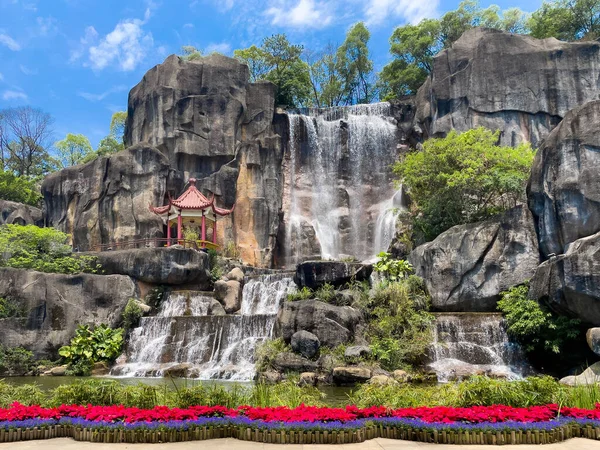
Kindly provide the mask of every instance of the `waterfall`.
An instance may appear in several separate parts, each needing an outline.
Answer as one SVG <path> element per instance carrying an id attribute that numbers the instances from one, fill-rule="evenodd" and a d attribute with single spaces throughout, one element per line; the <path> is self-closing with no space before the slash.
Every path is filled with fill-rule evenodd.
<path id="1" fill-rule="evenodd" d="M 444 382 L 469 376 L 475 374 L 483 374 L 495 377 L 511 379 L 521 378 L 525 369 L 525 358 L 519 346 L 509 340 L 501 314 L 491 313 L 437 313 L 434 332 L 433 355 L 433 361 L 430 366 L 436 373 L 439 381 Z"/>
<path id="2" fill-rule="evenodd" d="M 393 197 L 381 203 L 381 209 L 376 221 L 375 230 L 374 256 L 383 251 L 387 251 L 395 235 L 397 222 L 400 214 L 406 210 L 406 201 L 404 197 L 403 187 L 401 186 Z"/>
<path id="3" fill-rule="evenodd" d="M 255 350 L 258 345 L 271 337 L 280 305 L 287 295 L 295 290 L 295 286 L 289 274 L 262 275 L 247 281 L 243 289 L 241 315 L 208 315 L 215 300 L 207 293 L 188 291 L 171 293 L 161 306 L 156 316 L 142 318 L 139 327 L 132 330 L 125 354 L 126 361 L 114 367 L 110 374 L 120 376 L 162 376 L 175 368 L 183 370 L 187 377 L 202 379 L 222 379 L 242 381 L 252 380 L 255 375 Z"/>
<path id="4" fill-rule="evenodd" d="M 319 109 L 309 108 L 289 115 L 289 161 L 286 172 L 284 212 L 285 228 L 284 258 L 286 266 L 290 266 L 304 259 L 319 256 L 324 259 L 339 259 L 347 255 L 363 260 L 373 256 L 376 237 L 375 225 L 384 205 L 394 197 L 392 166 L 396 159 L 397 125 L 391 114 L 391 104 L 383 103 Z"/>

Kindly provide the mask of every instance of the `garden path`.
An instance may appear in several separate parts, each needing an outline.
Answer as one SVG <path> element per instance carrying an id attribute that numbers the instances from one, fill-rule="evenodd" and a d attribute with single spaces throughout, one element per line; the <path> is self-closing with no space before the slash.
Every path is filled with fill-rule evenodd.
<path id="1" fill-rule="evenodd" d="M 156 444 L 100 444 L 85 442 L 78 442 L 69 438 L 59 438 L 43 441 L 35 440 L 0 444 L 0 450 L 37 450 L 43 447 L 44 450 L 140 450 L 149 448 L 153 450 L 195 450 L 199 449 L 230 450 L 321 450 L 329 449 L 342 450 L 490 450 L 490 445 L 455 445 L 429 444 L 379 438 L 356 444 L 336 445 L 283 445 L 248 442 L 230 438 L 204 441 L 193 441 L 182 443 Z M 600 442 L 577 438 L 561 443 L 541 446 L 537 445 L 524 445 L 514 446 L 515 450 L 600 450 Z"/>

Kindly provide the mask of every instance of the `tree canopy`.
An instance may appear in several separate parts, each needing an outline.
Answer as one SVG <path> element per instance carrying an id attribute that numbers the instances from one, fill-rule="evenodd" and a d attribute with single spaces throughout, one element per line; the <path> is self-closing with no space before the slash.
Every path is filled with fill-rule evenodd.
<path id="1" fill-rule="evenodd" d="M 515 148 L 498 146 L 499 132 L 494 133 L 484 128 L 477 128 L 460 134 L 453 130 L 444 138 L 433 138 L 424 142 L 422 151 L 411 153 L 394 165 L 394 172 L 399 176 L 399 181 L 405 185 L 416 206 L 415 217 L 415 230 L 420 240 L 430 240 L 451 227 L 456 225 L 483 220 L 514 206 L 525 198 L 525 187 L 535 153 L 528 144 L 522 144 Z"/>
<path id="2" fill-rule="evenodd" d="M 74 134 L 68 133 L 64 139 L 56 142 L 54 145 L 58 153 L 59 158 L 59 162 L 62 168 L 76 165 L 81 163 L 89 155 L 93 153 L 93 149 L 87 137 L 82 134 Z"/>

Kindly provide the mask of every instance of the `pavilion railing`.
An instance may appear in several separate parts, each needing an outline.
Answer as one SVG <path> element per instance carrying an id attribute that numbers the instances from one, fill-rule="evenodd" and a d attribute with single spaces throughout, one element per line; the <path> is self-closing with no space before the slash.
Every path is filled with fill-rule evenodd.
<path id="1" fill-rule="evenodd" d="M 185 248 L 192 248 L 197 250 L 210 249 L 218 250 L 220 246 L 210 241 L 194 240 L 189 240 L 173 238 L 146 238 L 142 239 L 127 239 L 106 244 L 102 244 L 93 247 L 89 250 L 99 252 L 117 250 L 144 248 L 165 247 L 169 246 L 179 245 Z"/>

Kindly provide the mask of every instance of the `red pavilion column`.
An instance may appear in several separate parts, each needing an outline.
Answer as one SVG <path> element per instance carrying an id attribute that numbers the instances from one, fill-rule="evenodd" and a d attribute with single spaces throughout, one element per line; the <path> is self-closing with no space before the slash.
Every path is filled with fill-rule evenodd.
<path id="1" fill-rule="evenodd" d="M 205 245 L 204 241 L 206 240 L 206 220 L 204 211 L 202 211 L 201 233 L 202 246 L 204 249 Z"/>
<path id="2" fill-rule="evenodd" d="M 178 241 L 182 239 L 182 221 L 181 210 L 178 215 L 177 230 L 177 237 Z"/>
<path id="3" fill-rule="evenodd" d="M 215 245 L 216 244 L 217 234 L 217 217 L 215 213 L 214 215 L 213 232 L 212 241 Z"/>
<path id="4" fill-rule="evenodd" d="M 171 228 L 169 218 L 167 214 L 167 242 L 166 246 L 169 247 L 170 247 L 171 243 Z"/>

